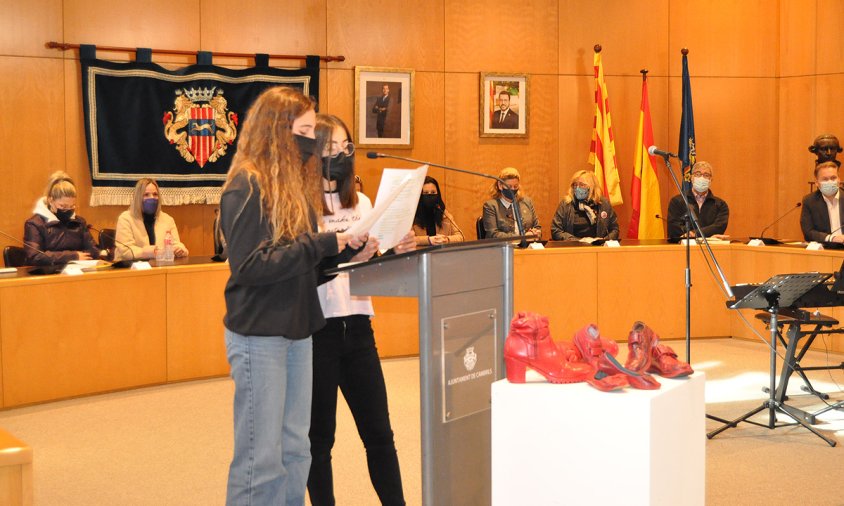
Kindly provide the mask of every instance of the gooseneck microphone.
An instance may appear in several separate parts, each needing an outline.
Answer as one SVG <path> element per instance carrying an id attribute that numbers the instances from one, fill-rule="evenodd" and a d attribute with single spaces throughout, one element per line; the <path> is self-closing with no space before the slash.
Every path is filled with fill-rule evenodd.
<path id="1" fill-rule="evenodd" d="M 765 232 L 767 231 L 774 225 L 791 213 L 802 206 L 802 202 L 798 202 L 798 203 L 780 216 L 775 220 L 764 228 L 761 232 L 759 238 L 750 238 L 753 239 L 757 239 L 761 240 L 764 244 L 768 245 L 781 244 L 781 242 L 775 239 L 767 238 L 764 237 Z"/>
<path id="2" fill-rule="evenodd" d="M 116 268 L 123 268 L 130 267 L 133 263 L 137 261 L 134 252 L 131 247 L 124 243 L 116 239 L 116 230 L 112 238 L 114 242 L 120 245 L 129 250 L 132 256 L 132 260 L 123 260 L 115 262 L 112 262 L 112 266 Z M 102 230 L 97 228 L 90 224 L 87 224 L 87 229 L 96 231 L 100 235 L 105 234 L 110 235 Z"/>
<path id="3" fill-rule="evenodd" d="M 667 159 L 670 158 L 680 158 L 676 154 L 666 151 L 662 150 L 653 145 L 648 148 L 649 155 L 653 156 L 657 155 Z"/>
<path id="4" fill-rule="evenodd" d="M 29 269 L 29 274 L 55 274 L 59 272 L 64 268 L 65 264 L 61 263 L 56 263 L 54 259 L 45 252 L 31 245 L 12 235 L 0 230 L 0 234 L 23 246 L 24 250 L 28 248 L 42 254 L 46 258 L 50 261 L 49 265 L 34 266 Z"/>
<path id="5" fill-rule="evenodd" d="M 516 197 L 516 193 L 501 179 L 495 176 L 489 174 L 457 168 L 420 160 L 383 153 L 369 151 L 366 156 L 370 159 L 388 158 L 428 165 L 452 171 L 459 172 L 476 176 L 492 179 L 500 183 L 504 188 L 500 190 L 502 194 L 513 202 L 512 208 L 517 229 L 518 235 L 522 237 L 519 246 L 523 248 L 527 246 L 527 242 L 525 238 L 524 226 L 519 206 Z"/>

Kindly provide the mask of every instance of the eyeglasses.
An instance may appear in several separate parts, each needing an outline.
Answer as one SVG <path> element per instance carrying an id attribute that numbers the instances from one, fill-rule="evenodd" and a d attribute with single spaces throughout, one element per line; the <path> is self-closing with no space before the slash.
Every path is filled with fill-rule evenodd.
<path id="1" fill-rule="evenodd" d="M 692 173 L 692 177 L 699 178 L 697 177 L 702 177 L 708 179 L 712 179 L 712 174 L 710 173 L 706 173 L 698 171 L 696 171 Z"/>
<path id="2" fill-rule="evenodd" d="M 338 156 L 342 153 L 347 156 L 351 156 L 355 152 L 355 148 L 354 144 L 348 141 L 339 142 L 335 141 L 330 141 L 330 156 L 333 158 Z"/>

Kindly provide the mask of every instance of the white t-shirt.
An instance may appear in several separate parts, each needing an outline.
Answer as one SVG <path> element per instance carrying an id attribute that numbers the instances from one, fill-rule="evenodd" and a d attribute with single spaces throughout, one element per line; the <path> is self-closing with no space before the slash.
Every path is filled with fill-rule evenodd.
<path id="1" fill-rule="evenodd" d="M 326 318 L 356 315 L 374 315 L 371 298 L 367 296 L 351 296 L 349 278 L 348 273 L 341 273 L 331 281 L 318 286 L 318 293 L 323 313 Z M 360 220 L 361 216 L 371 211 L 372 205 L 368 197 L 361 193 L 357 193 L 359 201 L 355 208 L 343 208 L 340 202 L 339 193 L 324 194 L 331 199 L 327 201 L 334 214 L 323 216 L 322 232 L 341 232 L 346 230 L 356 221 Z"/>

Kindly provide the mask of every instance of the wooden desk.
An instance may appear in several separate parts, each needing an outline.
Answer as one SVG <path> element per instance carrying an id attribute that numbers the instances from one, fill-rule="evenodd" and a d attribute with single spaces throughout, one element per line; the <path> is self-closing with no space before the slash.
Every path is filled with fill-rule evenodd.
<path id="1" fill-rule="evenodd" d="M 0 406 L 4 408 L 149 385 L 226 375 L 229 370 L 225 355 L 222 319 L 225 312 L 223 293 L 229 266 L 194 257 L 172 265 L 144 271 L 108 270 L 77 276 L 28 276 L 0 278 Z M 647 245 L 616 248 L 578 247 L 517 251 L 514 260 L 516 310 L 529 310 L 548 315 L 554 340 L 570 340 L 576 329 L 595 321 L 605 336 L 625 342 L 632 323 L 638 318 L 652 327 L 665 339 L 679 339 L 685 336 L 684 251 L 679 245 Z M 714 250 L 731 283 L 763 282 L 773 274 L 810 271 L 837 272 L 844 257 L 844 251 L 811 251 L 780 247 L 752 247 L 734 244 L 714 246 Z M 733 337 L 757 340 L 734 312 L 726 308 L 718 283 L 712 278 L 699 250 L 692 250 L 692 338 Z M 417 303 L 415 299 L 374 297 L 376 340 L 381 357 L 414 355 L 418 353 Z M 814 347 L 844 353 L 844 336 L 831 336 L 816 340 Z M 822 312 L 844 321 L 844 308 L 824 308 Z M 764 337 L 769 335 L 749 311 L 745 316 Z"/>

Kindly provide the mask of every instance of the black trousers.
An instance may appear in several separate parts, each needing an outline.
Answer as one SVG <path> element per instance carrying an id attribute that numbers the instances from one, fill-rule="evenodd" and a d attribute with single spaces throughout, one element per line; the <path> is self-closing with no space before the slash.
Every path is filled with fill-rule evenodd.
<path id="1" fill-rule="evenodd" d="M 313 393 L 310 435 L 312 462 L 307 487 L 313 506 L 334 505 L 333 480 L 331 452 L 335 440 L 337 397 L 338 387 L 346 400 L 365 448 L 371 482 L 382 504 L 387 505 L 405 505 L 404 501 L 399 464 L 389 417 L 385 383 L 369 317 L 364 315 L 327 319 L 327 325 L 313 336 Z"/>

